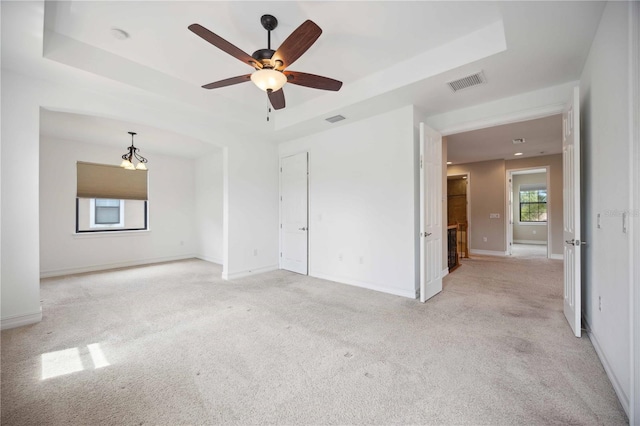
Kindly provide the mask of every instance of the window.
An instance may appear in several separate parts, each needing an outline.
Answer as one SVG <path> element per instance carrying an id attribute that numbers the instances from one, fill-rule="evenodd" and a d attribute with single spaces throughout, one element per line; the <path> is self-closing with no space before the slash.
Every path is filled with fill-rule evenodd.
<path id="1" fill-rule="evenodd" d="M 83 162 L 77 162 L 76 222 L 76 233 L 119 231 L 135 231 L 148 229 L 148 175 L 146 170 L 126 170 L 118 166 Z"/>
<path id="2" fill-rule="evenodd" d="M 93 198 L 82 198 L 78 197 L 76 200 L 76 233 L 120 231 L 143 230 L 148 229 L 147 224 L 147 200 L 136 200 Z"/>
<path id="3" fill-rule="evenodd" d="M 108 199 L 91 199 L 91 206 L 94 213 L 91 225 L 95 226 L 102 225 L 111 225 L 122 226 L 124 215 L 122 211 L 124 204 L 124 200 Z"/>
<path id="4" fill-rule="evenodd" d="M 546 189 L 537 189 L 523 190 L 521 186 L 519 193 L 520 215 L 520 222 L 531 222 L 536 223 L 543 222 L 547 222 L 547 193 Z"/>

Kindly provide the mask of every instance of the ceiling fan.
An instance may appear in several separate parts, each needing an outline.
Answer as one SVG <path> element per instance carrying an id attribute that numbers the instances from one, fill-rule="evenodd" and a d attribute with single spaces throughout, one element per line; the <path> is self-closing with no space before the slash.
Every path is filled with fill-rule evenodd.
<path id="1" fill-rule="evenodd" d="M 271 49 L 271 31 L 277 27 L 278 23 L 277 19 L 271 15 L 262 15 L 261 23 L 268 33 L 268 48 L 260 49 L 250 55 L 199 24 L 192 24 L 187 28 L 192 32 L 211 44 L 255 69 L 253 73 L 230 78 L 203 85 L 204 89 L 215 89 L 245 82 L 251 80 L 262 90 L 266 91 L 271 104 L 275 110 L 285 108 L 285 99 L 282 87 L 287 83 L 323 90 L 337 91 L 342 87 L 342 82 L 326 77 L 301 72 L 284 70 L 309 49 L 322 33 L 320 27 L 310 20 L 307 20 L 296 29 L 275 51 Z"/>

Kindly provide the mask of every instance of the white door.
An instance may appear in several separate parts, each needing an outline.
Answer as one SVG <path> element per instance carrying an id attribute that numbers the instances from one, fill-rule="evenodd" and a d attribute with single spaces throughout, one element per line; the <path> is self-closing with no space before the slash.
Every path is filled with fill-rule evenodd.
<path id="1" fill-rule="evenodd" d="M 281 257 L 280 268 L 306 275 L 308 271 L 308 156 L 307 152 L 281 158 L 281 177 L 280 181 L 281 209 L 281 227 L 280 231 L 281 251 Z"/>
<path id="2" fill-rule="evenodd" d="M 579 88 L 575 86 L 572 99 L 566 104 L 563 114 L 563 200 L 564 258 L 564 313 L 576 337 L 581 337 L 581 247 L 582 243 L 580 232 L 581 223 L 580 198 L 580 139 L 579 128 L 580 124 L 579 111 Z"/>
<path id="3" fill-rule="evenodd" d="M 420 256 L 420 301 L 424 302 L 440 292 L 442 288 L 442 277 L 441 272 L 443 268 L 442 245 L 443 232 L 442 219 L 442 135 L 420 122 Z"/>
<path id="4" fill-rule="evenodd" d="M 508 255 L 512 255 L 513 239 L 514 214 L 514 210 L 513 187 L 513 175 L 509 171 L 507 182 L 508 213 L 507 234 L 507 247 Z"/>

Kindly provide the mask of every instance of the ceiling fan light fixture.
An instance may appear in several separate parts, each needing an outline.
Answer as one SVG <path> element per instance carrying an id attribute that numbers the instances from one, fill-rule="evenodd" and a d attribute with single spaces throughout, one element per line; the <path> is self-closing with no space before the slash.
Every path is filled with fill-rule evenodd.
<path id="1" fill-rule="evenodd" d="M 251 79 L 256 86 L 262 90 L 266 92 L 271 91 L 277 91 L 281 89 L 287 81 L 287 78 L 282 72 L 267 68 L 265 68 L 258 70 L 254 71 L 251 75 Z"/>

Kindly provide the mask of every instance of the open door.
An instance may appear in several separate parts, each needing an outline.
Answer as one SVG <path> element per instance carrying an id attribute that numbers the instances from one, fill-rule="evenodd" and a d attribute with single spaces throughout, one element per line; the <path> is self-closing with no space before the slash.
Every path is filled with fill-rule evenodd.
<path id="1" fill-rule="evenodd" d="M 507 180 L 507 197 L 508 201 L 507 210 L 507 215 L 508 219 L 507 224 L 507 253 L 510 257 L 513 253 L 513 229 L 514 225 L 513 184 L 513 175 L 509 170 Z"/>
<path id="2" fill-rule="evenodd" d="M 581 239 L 580 178 L 581 174 L 580 165 L 580 139 L 579 128 L 580 124 L 579 103 L 579 88 L 575 86 L 572 98 L 567 104 L 563 113 L 563 201 L 564 257 L 564 313 L 576 337 L 581 337 L 581 247 L 583 243 Z"/>
<path id="3" fill-rule="evenodd" d="M 281 251 L 280 268 L 306 275 L 308 271 L 308 153 L 304 152 L 281 159 L 281 178 L 280 182 L 281 200 L 281 227 L 280 231 Z"/>
<path id="4" fill-rule="evenodd" d="M 442 242 L 443 234 L 442 217 L 442 135 L 420 122 L 420 261 L 420 301 L 424 302 L 442 291 Z"/>

